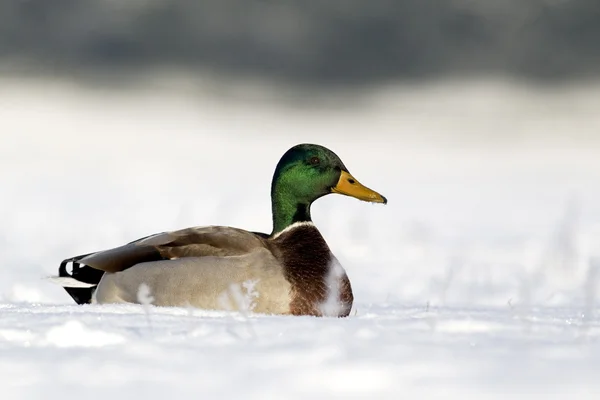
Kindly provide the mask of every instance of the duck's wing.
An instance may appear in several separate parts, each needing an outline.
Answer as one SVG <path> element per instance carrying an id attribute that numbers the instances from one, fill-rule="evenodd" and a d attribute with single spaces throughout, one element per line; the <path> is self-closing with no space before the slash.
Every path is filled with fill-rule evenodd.
<path id="1" fill-rule="evenodd" d="M 65 260 L 60 264 L 58 277 L 52 279 L 63 287 L 78 304 L 90 303 L 94 292 L 105 272 L 120 272 L 142 263 L 193 257 L 243 255 L 266 246 L 262 235 L 230 227 L 208 226 L 191 228 L 177 231 L 160 233 L 146 237 L 116 248 L 69 258 Z M 71 263 L 71 272 L 66 270 Z"/>
<path id="2" fill-rule="evenodd" d="M 141 263 L 164 260 L 171 260 L 189 257 L 222 256 L 237 256 L 246 254 L 260 248 L 266 248 L 265 241 L 256 234 L 236 228 L 216 226 L 197 227 L 176 231 L 156 234 L 113 249 L 93 253 L 78 260 L 78 262 L 99 270 L 112 273 L 123 271 L 133 266 Z"/>

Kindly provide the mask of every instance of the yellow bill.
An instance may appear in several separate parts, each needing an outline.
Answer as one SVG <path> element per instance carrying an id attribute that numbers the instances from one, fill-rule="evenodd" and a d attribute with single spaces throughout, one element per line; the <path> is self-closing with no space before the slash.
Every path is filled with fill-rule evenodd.
<path id="1" fill-rule="evenodd" d="M 332 192 L 350 196 L 364 201 L 387 204 L 387 200 L 385 197 L 374 191 L 366 187 L 359 182 L 349 173 L 345 171 L 342 171 L 338 182 L 335 187 L 332 188 Z"/>

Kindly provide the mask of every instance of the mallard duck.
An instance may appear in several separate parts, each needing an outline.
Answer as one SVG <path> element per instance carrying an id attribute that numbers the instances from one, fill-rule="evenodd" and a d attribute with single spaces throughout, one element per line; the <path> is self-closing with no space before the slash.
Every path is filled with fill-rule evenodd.
<path id="1" fill-rule="evenodd" d="M 277 164 L 272 181 L 271 191 L 273 227 L 271 234 L 251 232 L 231 227 L 216 226 L 196 227 L 152 235 L 115 248 L 66 259 L 60 264 L 58 281 L 77 303 L 144 303 L 139 290 L 143 286 L 147 296 L 155 306 L 187 306 L 215 310 L 233 309 L 260 313 L 343 317 L 349 315 L 353 301 L 353 295 L 349 279 L 311 219 L 311 203 L 332 192 L 354 197 L 363 201 L 387 204 L 385 197 L 359 183 L 351 174 L 337 155 L 323 146 L 312 144 L 300 144 L 289 149 Z M 73 265 L 71 273 L 66 271 L 69 263 Z"/>

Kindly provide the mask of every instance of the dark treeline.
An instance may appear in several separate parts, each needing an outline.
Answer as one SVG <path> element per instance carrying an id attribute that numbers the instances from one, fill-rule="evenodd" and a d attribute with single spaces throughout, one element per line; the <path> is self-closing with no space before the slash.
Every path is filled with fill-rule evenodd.
<path id="1" fill-rule="evenodd" d="M 304 0 L 288 1 L 260 0 L 0 0 L 0 65 L 37 71 L 93 71 L 100 69 L 122 71 L 169 66 L 195 71 L 205 71 L 305 83 L 325 83 L 352 84 L 394 79 L 413 79 L 460 74 L 498 74 L 548 80 L 559 80 L 600 75 L 600 0 L 374 0 Z"/>

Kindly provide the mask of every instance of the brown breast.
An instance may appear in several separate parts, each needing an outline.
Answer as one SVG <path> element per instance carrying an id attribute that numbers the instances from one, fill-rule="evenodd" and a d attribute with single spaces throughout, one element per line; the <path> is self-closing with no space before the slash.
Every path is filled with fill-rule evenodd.
<path id="1" fill-rule="evenodd" d="M 271 250 L 284 266 L 286 278 L 291 283 L 292 297 L 290 308 L 291 314 L 296 315 L 331 316 L 346 317 L 350 312 L 353 301 L 352 289 L 346 273 L 332 254 L 326 242 L 314 224 L 302 223 L 291 227 L 267 241 Z"/>

